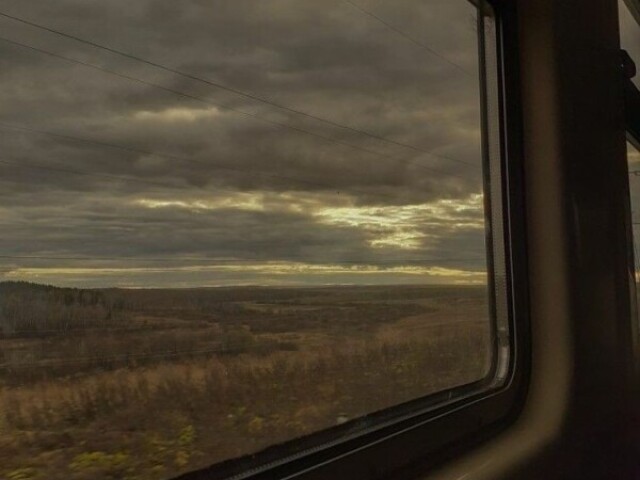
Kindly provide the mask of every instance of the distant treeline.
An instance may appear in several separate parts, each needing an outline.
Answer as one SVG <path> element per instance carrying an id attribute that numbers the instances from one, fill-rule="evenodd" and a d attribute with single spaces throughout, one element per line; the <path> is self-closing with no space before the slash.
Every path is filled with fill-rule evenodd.
<path id="1" fill-rule="evenodd" d="M 44 335 L 51 332 L 65 332 L 76 329 L 99 328 L 113 325 L 121 320 L 124 307 L 124 299 L 108 295 L 101 290 L 62 288 L 25 282 L 1 282 L 0 287 L 0 335 L 7 336 L 22 334 Z"/>
<path id="2" fill-rule="evenodd" d="M 376 323 L 385 323 L 429 310 L 420 300 L 428 299 L 435 302 L 486 301 L 486 287 L 448 286 L 345 286 L 305 288 L 239 287 L 178 289 L 119 289 L 115 288 L 93 289 L 63 288 L 26 282 L 0 282 L 0 337 L 33 336 L 45 336 L 119 327 L 136 329 L 142 326 L 139 322 L 133 322 L 133 318 L 162 319 L 176 319 L 196 325 L 247 326 L 254 333 L 275 333 L 298 330 L 361 329 Z"/>

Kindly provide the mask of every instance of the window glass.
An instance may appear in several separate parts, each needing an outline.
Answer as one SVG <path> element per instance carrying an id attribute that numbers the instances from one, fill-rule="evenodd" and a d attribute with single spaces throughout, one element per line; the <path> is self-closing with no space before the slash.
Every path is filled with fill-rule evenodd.
<path id="1" fill-rule="evenodd" d="M 640 265 L 640 258 L 639 254 L 640 242 L 640 153 L 635 146 L 637 144 L 638 138 L 627 142 L 627 156 L 630 179 L 629 183 L 630 191 L 631 209 L 634 251 L 634 268 L 636 284 L 636 289 L 639 283 Z M 621 45 L 629 54 L 638 67 L 640 64 L 640 27 L 637 20 L 628 7 L 627 3 L 622 0 L 619 2 L 620 20 Z M 637 74 L 632 80 L 636 86 L 640 85 Z M 635 294 L 636 299 L 639 298 L 636 290 Z M 636 316 L 638 312 L 638 308 L 636 308 Z M 631 141 L 635 142 L 633 145 Z"/>
<path id="2" fill-rule="evenodd" d="M 636 14 L 632 13 L 627 5 L 626 0 L 619 0 L 620 30 L 622 48 L 626 50 L 640 69 L 640 28 L 638 24 L 640 16 L 640 6 L 635 8 Z M 633 80 L 636 85 L 640 87 L 640 82 L 637 75 Z"/>
<path id="3" fill-rule="evenodd" d="M 493 352 L 508 349 L 505 326 L 492 323 L 493 312 L 507 314 L 492 292 L 505 290 L 499 204 L 489 213 L 488 181 L 499 183 L 500 171 L 483 172 L 482 120 L 477 10 L 469 1 L 443 0 L 385 2 L 378 0 L 163 1 L 4 1 L 0 8 L 0 197 L 0 479 L 163 479 L 343 424 L 358 428 L 358 418 L 428 395 L 483 380 L 496 369 Z M 501 265 L 497 281 L 487 272 L 492 260 Z"/>
<path id="4" fill-rule="evenodd" d="M 630 179 L 629 183 L 630 189 L 633 235 L 634 255 L 634 268 L 637 286 L 640 281 L 640 255 L 639 257 L 640 247 L 640 153 L 629 141 L 627 144 L 627 156 Z"/>

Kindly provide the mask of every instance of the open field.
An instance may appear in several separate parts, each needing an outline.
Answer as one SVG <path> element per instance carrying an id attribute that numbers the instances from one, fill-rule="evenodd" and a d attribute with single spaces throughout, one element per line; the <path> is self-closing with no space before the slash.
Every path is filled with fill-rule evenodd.
<path id="1" fill-rule="evenodd" d="M 486 291 L 484 287 L 430 286 L 287 288 L 246 287 L 174 290 L 79 290 L 6 283 L 0 286 L 0 479 L 163 479 L 189 470 L 259 450 L 427 394 L 480 379 L 488 369 L 490 357 Z"/>

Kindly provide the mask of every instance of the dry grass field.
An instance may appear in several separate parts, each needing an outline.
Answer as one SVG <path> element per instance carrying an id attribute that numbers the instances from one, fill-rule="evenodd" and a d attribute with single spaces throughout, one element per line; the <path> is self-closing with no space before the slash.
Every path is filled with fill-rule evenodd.
<path id="1" fill-rule="evenodd" d="M 239 456 L 444 389 L 480 379 L 488 369 L 490 346 L 485 289 L 480 287 L 429 286 L 290 288 L 247 287 L 179 290 L 73 290 L 26 284 L 0 284 L 0 480 L 166 479 L 186 471 Z"/>

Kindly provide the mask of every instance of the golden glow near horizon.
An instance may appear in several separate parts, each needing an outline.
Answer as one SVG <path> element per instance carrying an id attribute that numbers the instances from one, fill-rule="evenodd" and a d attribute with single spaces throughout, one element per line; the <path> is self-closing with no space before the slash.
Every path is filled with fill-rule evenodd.
<path id="1" fill-rule="evenodd" d="M 443 280 L 447 283 L 464 284 L 474 285 L 486 283 L 486 272 L 436 266 L 431 267 L 413 266 L 392 266 L 388 267 L 363 264 L 353 265 L 321 264 L 311 264 L 300 262 L 254 262 L 256 263 L 216 265 L 205 264 L 188 266 L 160 267 L 19 267 L 4 274 L 5 280 L 20 280 L 45 282 L 59 280 L 66 277 L 71 279 L 75 277 L 124 277 L 141 274 L 200 273 L 250 273 L 268 276 L 285 276 L 310 274 L 323 276 L 355 275 L 363 277 L 370 275 L 396 275 L 425 277 L 434 280 Z"/>
<path id="2" fill-rule="evenodd" d="M 208 212 L 231 210 L 272 213 L 285 212 L 299 214 L 321 225 L 353 229 L 363 232 L 363 247 L 373 247 L 379 254 L 357 262 L 343 263 L 338 260 L 298 261 L 275 260 L 253 261 L 240 258 L 212 258 L 196 255 L 185 258 L 167 256 L 165 262 L 161 259 L 87 259 L 92 266 L 75 267 L 75 260 L 57 261 L 53 259 L 45 264 L 25 266 L 7 266 L 0 274 L 4 280 L 21 280 L 50 283 L 69 282 L 80 279 L 115 285 L 137 285 L 143 275 L 151 285 L 154 277 L 160 280 L 194 275 L 194 284 L 223 285 L 232 276 L 239 282 L 251 282 L 252 275 L 260 284 L 274 284 L 281 280 L 291 282 L 304 277 L 312 277 L 336 283 L 389 281 L 464 284 L 486 284 L 486 273 L 483 266 L 448 265 L 449 259 L 438 260 L 438 255 L 428 255 L 431 251 L 438 252 L 437 244 L 454 231 L 482 230 L 484 226 L 482 194 L 475 193 L 459 199 L 441 199 L 426 203 L 402 205 L 355 206 L 352 198 L 325 193 L 293 192 L 278 193 L 268 192 L 238 192 L 208 196 L 156 197 L 148 196 L 125 200 L 128 206 L 152 210 L 179 210 L 196 215 Z M 420 251 L 429 257 L 421 266 L 419 257 L 407 260 L 397 255 L 402 251 Z"/>

